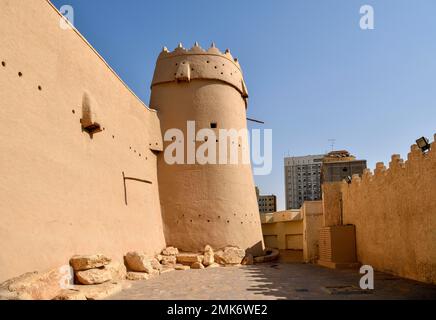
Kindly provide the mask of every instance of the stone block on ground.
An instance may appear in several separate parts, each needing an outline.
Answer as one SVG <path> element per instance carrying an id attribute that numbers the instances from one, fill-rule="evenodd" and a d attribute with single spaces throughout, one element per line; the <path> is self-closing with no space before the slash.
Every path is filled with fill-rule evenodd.
<path id="1" fill-rule="evenodd" d="M 151 277 L 150 276 L 148 273 L 142 272 L 127 272 L 126 278 L 129 280 L 134 281 L 143 280 L 147 280 Z"/>
<path id="2" fill-rule="evenodd" d="M 214 257 L 216 262 L 224 265 L 231 264 L 240 264 L 245 256 L 246 255 L 245 250 L 241 249 L 237 247 L 229 247 L 231 246 L 224 248 L 224 250 L 219 250 L 215 253 Z"/>
<path id="3" fill-rule="evenodd" d="M 110 263 L 111 259 L 102 254 L 95 254 L 93 255 L 77 255 L 73 256 L 70 260 L 70 264 L 74 270 L 75 271 L 81 271 L 100 267 L 104 266 Z"/>
<path id="4" fill-rule="evenodd" d="M 176 264 L 177 260 L 176 256 L 162 256 L 162 260 L 161 261 L 162 265 L 172 265 Z"/>
<path id="5" fill-rule="evenodd" d="M 203 264 L 200 262 L 195 262 L 191 265 L 191 269 L 203 269 L 205 268 Z"/>
<path id="6" fill-rule="evenodd" d="M 254 263 L 254 258 L 252 254 L 247 254 L 243 259 L 241 263 L 243 265 L 253 265 Z"/>
<path id="7" fill-rule="evenodd" d="M 110 270 L 102 268 L 103 269 L 92 269 L 81 271 L 79 271 L 75 273 L 77 281 L 81 284 L 86 285 L 91 285 L 100 284 L 112 280 L 112 274 Z"/>
<path id="8" fill-rule="evenodd" d="M 196 262 L 198 262 L 202 263 L 204 256 L 196 253 L 181 253 L 177 255 L 177 263 L 185 265 L 189 265 L 189 266 Z"/>
<path id="9" fill-rule="evenodd" d="M 60 285 L 63 275 L 58 268 L 39 273 L 37 272 L 30 272 L 8 280 L 0 284 L 0 300 L 51 300 L 58 294 L 61 289 Z"/>
<path id="10" fill-rule="evenodd" d="M 125 262 L 129 270 L 130 271 L 143 272 L 152 273 L 153 267 L 151 263 L 151 259 L 155 259 L 143 253 L 135 251 L 131 251 L 133 252 L 128 252 L 125 256 Z"/>
<path id="11" fill-rule="evenodd" d="M 177 248 L 170 246 L 162 250 L 162 255 L 167 256 L 174 256 L 178 254 L 179 254 L 179 250 Z"/>
<path id="12" fill-rule="evenodd" d="M 220 267 L 220 264 L 214 262 L 214 263 L 211 264 L 206 267 L 208 268 L 215 268 Z"/>
<path id="13" fill-rule="evenodd" d="M 105 267 L 104 268 L 110 271 L 112 276 L 112 280 L 116 281 L 117 280 L 122 280 L 126 279 L 126 275 L 127 271 L 125 265 L 122 263 L 118 261 L 111 261 L 109 264 L 105 265 Z"/>
<path id="14" fill-rule="evenodd" d="M 202 262 L 204 266 L 207 266 L 214 263 L 214 252 L 211 246 L 207 245 L 206 244 L 204 251 L 204 255 L 203 262 Z"/>
<path id="15" fill-rule="evenodd" d="M 175 268 L 173 268 L 175 267 L 165 266 L 160 270 L 160 274 L 163 274 L 168 272 L 175 271 Z"/>
<path id="16" fill-rule="evenodd" d="M 54 300 L 87 300 L 87 299 L 84 293 L 79 290 L 69 289 L 64 289 L 59 292 L 57 296 L 52 299 Z"/>
<path id="17" fill-rule="evenodd" d="M 162 265 L 160 263 L 157 258 L 151 258 L 150 260 L 151 266 L 152 264 L 153 269 L 157 270 L 161 270 L 162 269 Z"/>
<path id="18" fill-rule="evenodd" d="M 99 300 L 104 299 L 123 290 L 122 282 L 106 282 L 101 284 L 95 285 L 75 285 L 73 289 L 77 290 L 83 294 L 89 300 Z"/>

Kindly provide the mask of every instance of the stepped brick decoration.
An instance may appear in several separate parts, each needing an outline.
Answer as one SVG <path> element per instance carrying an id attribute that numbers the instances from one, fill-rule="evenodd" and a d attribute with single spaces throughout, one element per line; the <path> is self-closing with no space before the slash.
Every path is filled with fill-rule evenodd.
<path id="1" fill-rule="evenodd" d="M 436 240 L 435 236 L 436 224 L 436 143 L 432 142 L 430 151 L 423 153 L 416 145 L 412 145 L 406 161 L 402 160 L 399 155 L 393 155 L 387 169 L 382 162 L 377 163 L 374 173 L 367 169 L 361 177 L 353 176 L 351 184 L 343 182 L 342 187 L 343 215 L 345 224 L 354 224 L 356 228 L 356 237 L 357 257 L 359 262 L 373 266 L 377 270 L 393 273 L 400 276 L 430 283 L 436 283 Z"/>

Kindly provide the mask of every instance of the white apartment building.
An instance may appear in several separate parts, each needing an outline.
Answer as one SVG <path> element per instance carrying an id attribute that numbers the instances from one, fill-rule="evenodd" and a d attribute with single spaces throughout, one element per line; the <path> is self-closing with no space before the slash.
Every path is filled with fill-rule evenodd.
<path id="1" fill-rule="evenodd" d="M 287 157 L 284 159 L 285 179 L 285 187 L 286 209 L 299 209 L 305 200 L 321 200 L 321 168 L 324 155 L 314 155 L 291 157 Z"/>

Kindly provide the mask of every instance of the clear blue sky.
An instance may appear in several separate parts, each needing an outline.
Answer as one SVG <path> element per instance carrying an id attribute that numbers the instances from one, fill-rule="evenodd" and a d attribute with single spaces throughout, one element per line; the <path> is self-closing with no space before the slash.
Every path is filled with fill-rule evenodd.
<path id="1" fill-rule="evenodd" d="M 163 45 L 173 50 L 181 40 L 186 47 L 191 47 L 196 40 L 205 48 L 213 41 L 223 50 L 228 47 L 241 63 L 250 95 L 248 116 L 266 121 L 264 128 L 273 128 L 273 172 L 267 176 L 256 176 L 255 180 L 264 194 L 275 193 L 278 197 L 278 209 L 284 209 L 284 191 L 283 160 L 284 154 L 301 155 L 324 153 L 330 149 L 328 139 L 336 138 L 335 149 L 347 149 L 359 158 L 367 159 L 371 170 L 378 161 L 389 162 L 391 154 L 398 153 L 406 158 L 411 144 L 422 134 L 432 139 L 436 126 L 436 0 L 396 0 L 371 1 L 343 0 L 322 1 L 306 0 L 261 1 L 245 0 L 196 1 L 89 0 L 52 0 L 57 7 L 68 3 L 75 8 L 75 25 L 79 30 L 141 99 L 148 105 L 149 88 L 156 58 Z M 359 27 L 359 7 L 365 4 L 373 5 L 375 12 L 375 30 L 362 31 Z"/>

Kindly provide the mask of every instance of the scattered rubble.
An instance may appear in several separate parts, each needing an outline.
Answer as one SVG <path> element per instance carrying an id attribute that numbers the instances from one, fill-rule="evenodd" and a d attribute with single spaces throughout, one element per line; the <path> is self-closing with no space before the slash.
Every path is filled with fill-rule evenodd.
<path id="1" fill-rule="evenodd" d="M 158 254 L 154 257 L 138 251 L 130 251 L 124 257 L 124 264 L 101 254 L 87 255 L 75 255 L 69 261 L 71 267 L 74 272 L 75 285 L 71 284 L 67 287 L 60 287 L 65 274 L 61 272 L 61 268 L 52 270 L 44 273 L 30 272 L 0 284 L 0 300 L 5 299 L 31 300 L 37 299 L 72 300 L 93 300 L 105 298 L 122 290 L 123 286 L 129 283 L 126 279 L 131 281 L 142 280 L 147 280 L 155 276 L 176 270 L 215 268 L 223 266 L 235 266 L 248 265 L 258 262 L 270 261 L 278 256 L 278 250 L 268 249 L 265 256 L 256 257 L 235 246 L 231 246 L 215 251 L 210 245 L 206 245 L 202 253 L 179 252 L 176 247 L 168 247 L 162 250 L 162 254 Z"/>
<path id="2" fill-rule="evenodd" d="M 188 266 L 180 264 L 176 264 L 175 266 L 174 264 L 174 269 L 177 270 L 189 270 L 190 268 L 190 266 Z"/>
<path id="3" fill-rule="evenodd" d="M 151 259 L 155 259 L 147 255 L 146 254 L 135 251 L 130 251 L 132 252 L 128 252 L 125 256 L 125 262 L 127 267 L 130 271 L 143 272 L 152 273 L 154 268 L 153 267 L 151 261 Z"/>
<path id="4" fill-rule="evenodd" d="M 214 252 L 211 246 L 207 245 L 206 244 L 204 251 L 204 255 L 203 264 L 204 266 L 208 266 L 214 263 Z"/>
<path id="5" fill-rule="evenodd" d="M 205 266 L 200 262 L 196 262 L 191 265 L 191 269 L 205 269 Z"/>
<path id="6" fill-rule="evenodd" d="M 224 248 L 224 250 L 220 250 L 216 252 L 215 253 L 214 257 L 216 262 L 217 262 L 224 265 L 233 265 L 240 264 L 245 256 L 245 250 L 239 248 L 237 247 L 229 246 Z"/>
<path id="7" fill-rule="evenodd" d="M 100 284 L 112 280 L 112 275 L 111 271 L 103 268 L 101 269 L 92 269 L 81 271 L 77 271 L 75 274 L 77 280 L 80 284 L 87 285 L 91 285 Z"/>
<path id="8" fill-rule="evenodd" d="M 179 250 L 176 248 L 171 246 L 169 247 L 168 247 L 162 250 L 162 255 L 167 256 L 174 256 L 179 254 Z"/>
<path id="9" fill-rule="evenodd" d="M 140 280 L 147 280 L 151 277 L 150 276 L 148 273 L 142 272 L 136 272 L 130 271 L 128 272 L 127 273 L 127 277 L 126 275 L 127 280 L 135 281 Z"/>
<path id="10" fill-rule="evenodd" d="M 71 258 L 69 262 L 74 271 L 80 271 L 92 269 L 102 267 L 110 263 L 111 259 L 107 257 L 102 254 L 97 254 L 93 255 L 76 255 Z"/>

